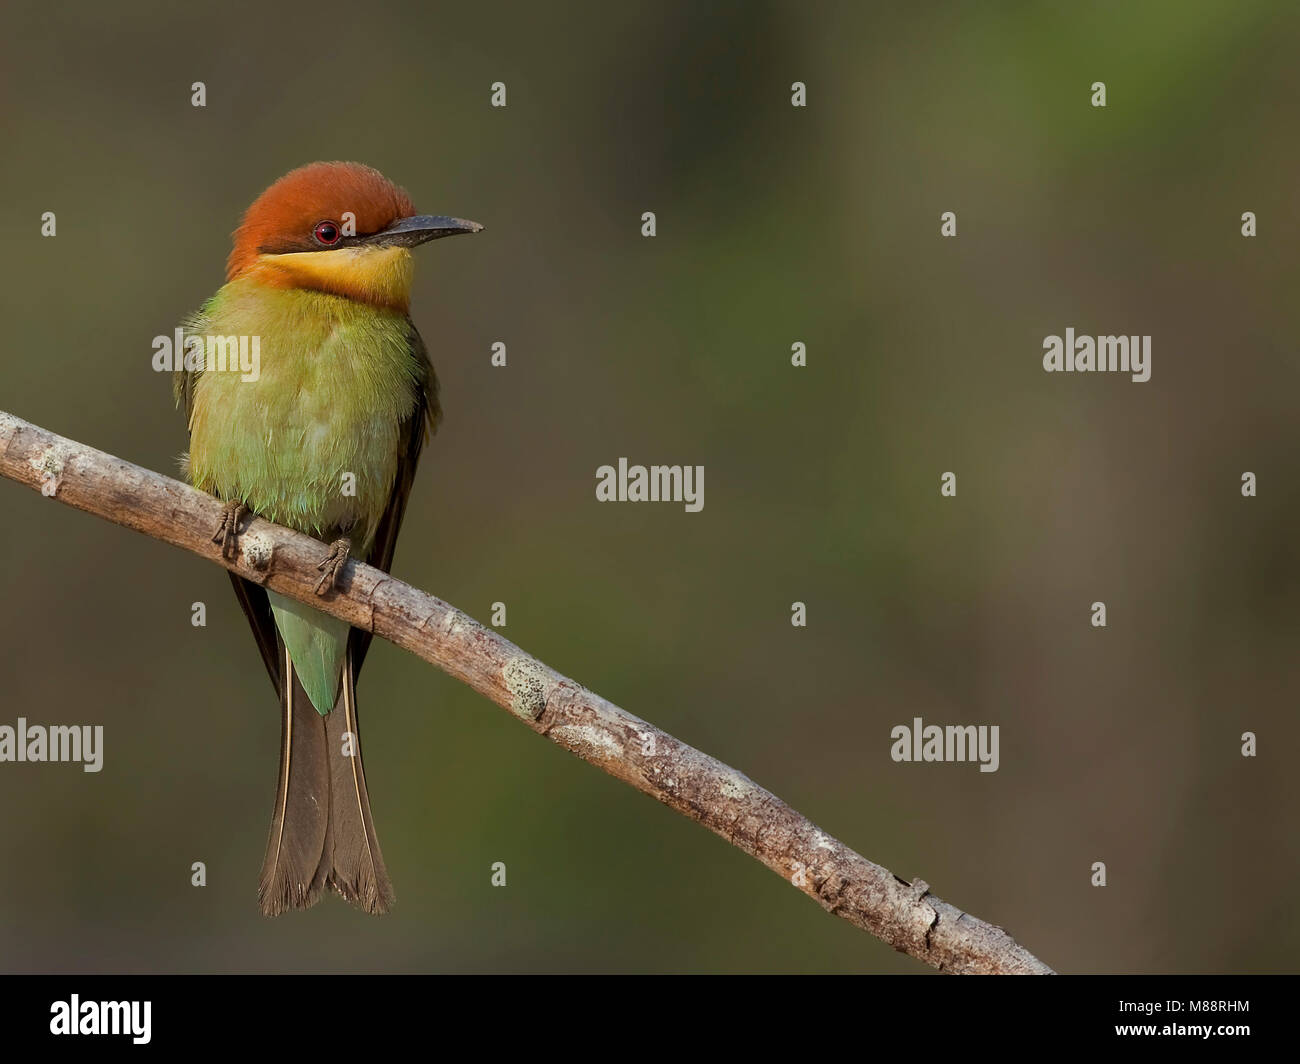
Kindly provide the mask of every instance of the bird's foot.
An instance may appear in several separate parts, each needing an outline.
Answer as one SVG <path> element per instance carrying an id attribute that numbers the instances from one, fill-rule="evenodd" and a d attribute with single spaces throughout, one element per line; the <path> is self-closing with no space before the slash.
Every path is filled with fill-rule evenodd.
<path id="1" fill-rule="evenodd" d="M 317 595 L 324 595 L 337 586 L 339 575 L 350 554 L 352 543 L 347 537 L 340 537 L 332 542 L 329 555 L 316 567 L 323 573 L 315 589 Z"/>
<path id="2" fill-rule="evenodd" d="M 225 504 L 222 521 L 220 526 L 210 542 L 221 544 L 221 552 L 223 557 L 233 557 L 236 551 L 240 524 L 244 516 L 251 512 L 242 501 L 230 501 Z"/>

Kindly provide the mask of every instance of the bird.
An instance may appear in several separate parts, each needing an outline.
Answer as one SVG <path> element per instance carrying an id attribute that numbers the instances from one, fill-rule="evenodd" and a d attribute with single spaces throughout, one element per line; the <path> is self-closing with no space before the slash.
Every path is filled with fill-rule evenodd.
<path id="1" fill-rule="evenodd" d="M 408 193 L 366 164 L 320 161 L 294 169 L 267 187 L 248 208 L 233 236 L 224 285 L 183 323 L 186 357 L 174 375 L 174 395 L 186 415 L 190 448 L 180 463 L 191 484 L 223 501 L 222 520 L 211 539 L 227 559 L 238 554 L 242 523 L 253 514 L 315 537 L 325 544 L 315 593 L 326 597 L 343 586 L 349 557 L 389 571 L 421 450 L 441 419 L 438 380 L 409 311 L 413 267 L 411 248 L 442 237 L 482 231 L 478 222 L 416 213 Z M 230 577 L 281 705 L 281 746 L 276 798 L 258 890 L 259 909 L 268 916 L 313 906 L 328 887 L 368 914 L 389 912 L 395 897 L 375 831 L 361 755 L 355 687 L 372 635 L 231 572 Z M 253 364 L 214 359 L 213 338 L 252 340 Z"/>

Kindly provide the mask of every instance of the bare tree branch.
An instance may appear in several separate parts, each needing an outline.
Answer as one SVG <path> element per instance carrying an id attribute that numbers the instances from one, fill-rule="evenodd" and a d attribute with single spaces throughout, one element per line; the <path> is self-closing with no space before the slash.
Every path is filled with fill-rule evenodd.
<path id="1" fill-rule="evenodd" d="M 241 537 L 239 557 L 225 560 L 210 539 L 221 519 L 222 503 L 179 482 L 61 437 L 0 411 L 0 474 L 67 504 L 191 552 L 387 639 L 444 670 L 568 751 L 706 827 L 771 869 L 832 913 L 926 963 L 949 973 L 1052 974 L 1050 969 L 999 929 L 933 896 L 923 881 L 908 883 L 848 848 L 739 772 L 628 713 L 549 668 L 459 610 L 372 567 L 353 561 L 343 573 L 343 588 L 321 599 L 314 592 L 324 547 L 314 539 L 254 517 Z"/>

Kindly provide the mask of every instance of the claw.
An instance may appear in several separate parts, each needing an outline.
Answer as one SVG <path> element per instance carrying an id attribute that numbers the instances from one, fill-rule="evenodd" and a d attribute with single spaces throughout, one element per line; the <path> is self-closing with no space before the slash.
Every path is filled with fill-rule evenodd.
<path id="1" fill-rule="evenodd" d="M 323 595 L 337 586 L 339 576 L 350 555 L 352 543 L 347 537 L 341 537 L 333 542 L 330 547 L 330 553 L 317 567 L 323 574 L 316 586 L 315 591 L 317 595 Z"/>
<path id="2" fill-rule="evenodd" d="M 233 557 L 238 545 L 239 526 L 244 516 L 250 512 L 247 506 L 241 501 L 231 501 L 226 503 L 223 512 L 222 523 L 210 541 L 221 545 L 221 553 L 223 557 Z"/>

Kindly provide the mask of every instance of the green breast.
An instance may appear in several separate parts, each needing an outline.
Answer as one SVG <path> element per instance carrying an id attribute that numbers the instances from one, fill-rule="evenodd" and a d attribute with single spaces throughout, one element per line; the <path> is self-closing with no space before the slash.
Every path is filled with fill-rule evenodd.
<path id="1" fill-rule="evenodd" d="M 403 440 L 401 425 L 415 409 L 421 367 L 411 351 L 409 319 L 403 314 L 319 292 L 273 288 L 239 279 L 222 288 L 186 328 L 187 335 L 248 337 L 248 351 L 257 353 L 257 380 L 244 380 L 240 371 L 206 369 L 195 383 L 191 428 L 190 475 L 195 486 L 228 499 L 241 499 L 266 518 L 324 539 L 349 529 L 357 556 L 365 557 L 390 493 Z"/>

